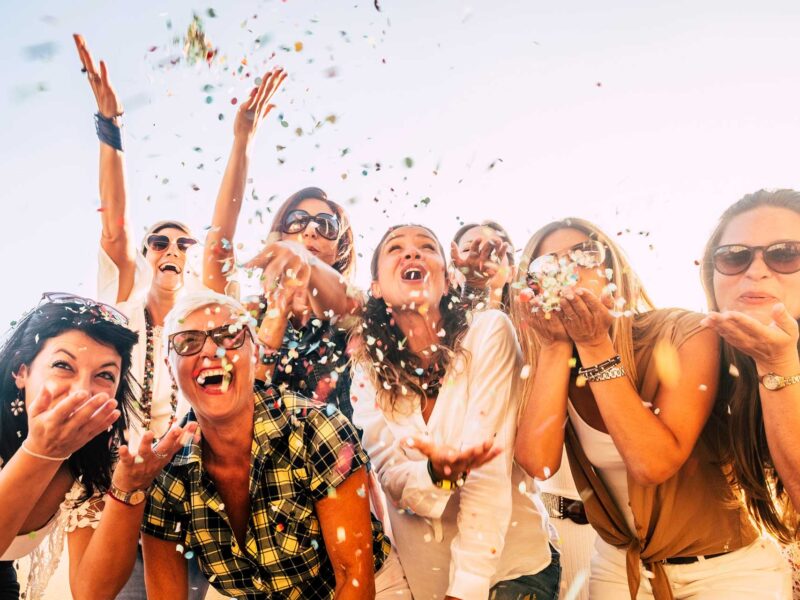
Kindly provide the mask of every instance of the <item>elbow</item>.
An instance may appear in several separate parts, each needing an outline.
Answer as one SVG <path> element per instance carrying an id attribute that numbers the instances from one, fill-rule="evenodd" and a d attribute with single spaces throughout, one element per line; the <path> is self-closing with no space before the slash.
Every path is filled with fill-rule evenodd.
<path id="1" fill-rule="evenodd" d="M 641 463 L 627 466 L 628 470 L 631 477 L 637 484 L 647 488 L 654 487 L 667 481 L 673 477 L 680 469 L 683 463 L 678 464 L 674 461 L 661 460 L 648 463 Z"/>
<path id="2" fill-rule="evenodd" d="M 560 450 L 546 453 L 536 449 L 522 447 L 518 442 L 515 447 L 515 461 L 523 470 L 527 475 L 541 481 L 546 480 L 553 476 L 560 469 L 562 458 L 562 454 Z"/>
<path id="3" fill-rule="evenodd" d="M 342 563 L 335 568 L 335 573 L 337 584 L 337 598 L 339 592 L 349 588 L 356 588 L 360 598 L 375 598 L 376 592 L 374 572 L 372 564 L 372 552 L 371 547 L 367 549 L 357 552 L 353 563 Z M 370 559 L 367 564 L 361 564 L 357 562 L 362 553 Z"/>

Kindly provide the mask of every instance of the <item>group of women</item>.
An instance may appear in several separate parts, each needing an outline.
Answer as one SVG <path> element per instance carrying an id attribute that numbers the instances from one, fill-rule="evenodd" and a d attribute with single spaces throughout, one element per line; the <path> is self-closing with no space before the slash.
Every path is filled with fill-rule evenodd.
<path id="1" fill-rule="evenodd" d="M 232 149 L 204 243 L 178 220 L 159 221 L 137 246 L 127 216 L 121 126 L 122 109 L 102 60 L 97 68 L 80 35 L 77 48 L 97 102 L 102 230 L 97 300 L 50 292 L 12 328 L 0 352 L 0 598 L 19 597 L 14 560 L 33 555 L 26 598 L 40 598 L 68 537 L 71 592 L 77 598 L 203 598 L 210 584 L 233 597 L 312 598 L 296 581 L 300 565 L 327 582 L 312 597 L 469 600 L 564 597 L 670 599 L 792 598 L 800 491 L 800 396 L 800 193 L 788 190 L 748 194 L 724 212 L 706 246 L 700 270 L 710 312 L 656 308 L 618 245 L 595 225 L 577 218 L 549 223 L 533 234 L 518 260 L 506 231 L 494 221 L 467 225 L 457 232 L 448 254 L 432 229 L 412 223 L 390 227 L 372 255 L 368 293 L 353 292 L 354 236 L 345 211 L 319 188 L 300 189 L 277 210 L 264 250 L 243 266 L 233 254 L 254 136 L 286 74 L 279 68 L 266 73 L 237 111 Z M 207 398 L 224 403 L 231 385 L 238 403 L 230 418 L 261 421 L 266 397 L 274 411 L 283 410 L 278 393 L 300 394 L 322 409 L 318 427 L 358 428 L 358 438 L 331 448 L 336 465 L 366 465 L 366 471 L 344 469 L 325 492 L 297 487 L 315 500 L 311 511 L 295 497 L 285 522 L 279 522 L 278 560 L 251 550 L 261 544 L 244 535 L 259 517 L 252 480 L 249 499 L 224 490 L 231 476 L 219 447 L 236 446 L 235 428 L 218 426 L 228 415 Z M 213 536 L 206 516 L 172 522 L 164 516 L 167 496 L 185 484 L 174 473 L 197 452 L 224 501 L 192 495 L 190 515 L 207 515 L 195 503 L 216 503 Z M 260 269 L 264 294 L 240 305 L 236 280 L 243 267 Z M 265 577 L 234 577 L 218 545 L 260 566 Z M 366 570 L 352 564 L 364 549 L 342 545 L 364 536 L 374 541 Z M 180 569 L 156 572 L 154 564 L 174 561 L 176 539 Z M 193 272 L 189 256 L 202 248 L 202 272 Z M 306 408 L 289 413 L 287 428 L 308 417 Z M 395 559 L 391 585 L 377 583 Z M 195 370 L 188 361 L 197 354 L 204 361 Z M 321 530 L 321 540 L 297 532 Z M 255 397 L 256 413 L 241 411 Z"/>

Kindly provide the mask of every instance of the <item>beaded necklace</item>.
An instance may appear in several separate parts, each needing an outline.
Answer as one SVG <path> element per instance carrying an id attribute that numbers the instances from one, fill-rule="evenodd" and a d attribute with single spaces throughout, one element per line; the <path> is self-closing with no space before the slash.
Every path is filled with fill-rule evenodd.
<path id="1" fill-rule="evenodd" d="M 142 396 L 139 404 L 142 410 L 142 419 L 144 430 L 149 430 L 151 421 L 153 385 L 155 367 L 154 358 L 154 328 L 150 314 L 147 308 L 144 309 L 146 333 L 146 349 L 144 365 L 144 377 L 142 387 Z M 176 420 L 177 402 L 177 386 L 174 379 L 171 384 L 171 391 L 170 400 L 171 414 L 167 430 L 167 432 Z"/>

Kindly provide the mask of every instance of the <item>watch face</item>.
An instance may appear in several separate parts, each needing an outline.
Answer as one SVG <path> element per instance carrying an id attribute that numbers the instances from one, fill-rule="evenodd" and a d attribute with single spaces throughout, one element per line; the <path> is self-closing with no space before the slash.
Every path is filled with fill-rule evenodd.
<path id="1" fill-rule="evenodd" d="M 132 493 L 129 500 L 130 504 L 135 505 L 139 504 L 145 500 L 146 496 L 145 492 L 141 490 L 137 490 Z"/>
<path id="2" fill-rule="evenodd" d="M 782 377 L 773 373 L 769 373 L 764 375 L 762 379 L 762 383 L 766 389 L 771 390 L 776 390 L 782 387 L 783 379 Z"/>

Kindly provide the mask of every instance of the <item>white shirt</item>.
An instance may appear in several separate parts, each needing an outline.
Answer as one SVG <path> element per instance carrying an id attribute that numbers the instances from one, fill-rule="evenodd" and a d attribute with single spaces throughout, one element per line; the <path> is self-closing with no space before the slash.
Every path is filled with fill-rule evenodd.
<path id="1" fill-rule="evenodd" d="M 351 390 L 355 424 L 363 429 L 362 442 L 390 504 L 388 511 L 398 554 L 416 600 L 442 599 L 446 594 L 466 600 L 486 600 L 492 584 L 539 572 L 552 561 L 548 541 L 555 538 L 532 482 L 513 462 L 514 440 L 519 397 L 515 386 L 521 366 L 520 353 L 513 327 L 505 314 L 495 309 L 476 314 L 463 342 L 467 358 L 452 361 L 427 424 L 423 421 L 418 398 L 399 411 L 388 413 L 377 406 L 375 390 L 362 368 L 356 366 Z M 463 449 L 494 437 L 495 443 L 504 450 L 499 457 L 471 472 L 461 488 L 451 493 L 434 486 L 428 473 L 426 457 L 416 450 L 403 447 L 399 443 L 416 435 L 434 443 Z"/>

